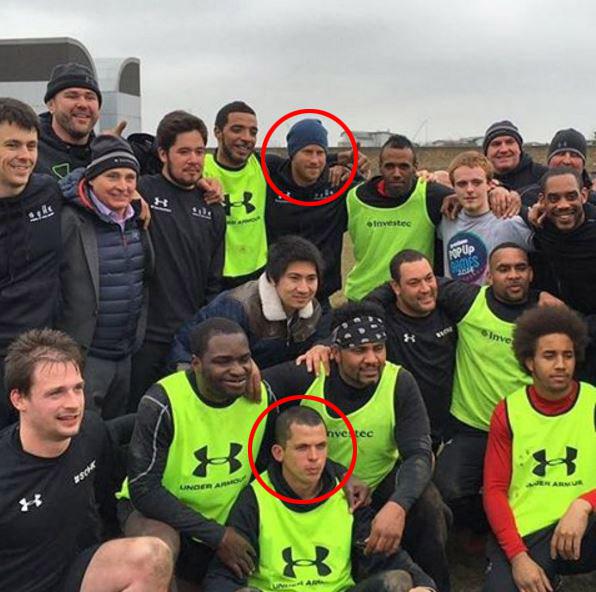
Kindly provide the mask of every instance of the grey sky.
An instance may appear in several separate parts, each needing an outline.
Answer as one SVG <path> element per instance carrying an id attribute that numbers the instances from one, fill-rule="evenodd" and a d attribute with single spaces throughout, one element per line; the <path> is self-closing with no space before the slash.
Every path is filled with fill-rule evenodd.
<path id="1" fill-rule="evenodd" d="M 229 100 L 244 99 L 257 110 L 261 139 L 274 120 L 294 109 L 313 107 L 333 112 L 354 129 L 376 130 L 391 129 L 422 141 L 482 134 L 490 122 L 505 118 L 515 121 L 527 141 L 548 141 L 558 128 L 574 127 L 591 137 L 596 127 L 595 48 L 596 4 L 588 0 L 500 0 L 471 2 L 463 0 L 418 0 L 417 4 L 396 0 L 301 0 L 290 2 L 283 0 L 210 0 L 150 2 L 105 0 L 96 2 L 3 0 L 0 10 L 0 37 L 70 36 L 82 41 L 94 57 L 137 57 L 141 59 L 143 129 L 152 133 L 161 115 L 175 108 L 186 108 L 203 117 L 211 130 L 217 109 Z"/>

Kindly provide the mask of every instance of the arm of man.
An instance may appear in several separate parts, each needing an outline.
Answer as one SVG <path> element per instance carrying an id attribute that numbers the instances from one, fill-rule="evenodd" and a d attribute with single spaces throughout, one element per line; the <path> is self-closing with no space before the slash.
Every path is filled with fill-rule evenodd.
<path id="1" fill-rule="evenodd" d="M 440 224 L 442 217 L 441 209 L 445 198 L 454 194 L 453 188 L 436 182 L 431 182 L 427 183 L 426 198 L 427 213 L 431 221 L 436 227 Z"/>
<path id="2" fill-rule="evenodd" d="M 135 508 L 146 517 L 164 522 L 176 530 L 203 542 L 211 548 L 217 548 L 224 535 L 224 527 L 213 520 L 207 518 L 180 501 L 161 484 L 167 462 L 169 448 L 172 442 L 174 429 L 171 410 L 167 396 L 160 385 L 153 385 L 142 398 L 138 411 L 129 451 L 128 468 L 130 496 Z"/>
<path id="3" fill-rule="evenodd" d="M 258 566 L 259 548 L 259 510 L 257 501 L 252 487 L 248 486 L 241 493 L 231 509 L 227 524 L 248 541 L 257 554 L 254 560 L 255 566 Z M 247 578 L 238 576 L 216 556 L 211 563 L 206 577 L 203 584 L 205 592 L 235 592 L 240 588 L 247 585 Z"/>
<path id="4" fill-rule="evenodd" d="M 457 323 L 461 321 L 469 311 L 474 301 L 480 290 L 480 286 L 446 278 L 438 278 L 438 286 L 437 305 L 450 317 L 453 322 Z"/>
<path id="5" fill-rule="evenodd" d="M 214 251 L 209 266 L 205 296 L 207 302 L 211 301 L 221 292 L 223 271 L 225 252 L 225 242 L 226 220 L 224 211 L 221 205 L 212 205 L 213 218 Z"/>
<path id="6" fill-rule="evenodd" d="M 513 513 L 508 500 L 508 494 L 512 473 L 512 436 L 508 425 L 505 402 L 501 400 L 492 415 L 484 464 L 483 501 L 488 520 L 499 544 L 510 561 L 519 553 L 526 552 L 527 548 L 517 530 Z"/>
<path id="7" fill-rule="evenodd" d="M 419 497 L 430 481 L 432 470 L 432 453 L 430 433 L 430 423 L 418 385 L 410 372 L 402 368 L 399 373 L 395 394 L 395 413 L 396 417 L 395 440 L 402 461 L 397 474 L 396 487 L 390 500 L 398 504 L 407 512 Z"/>

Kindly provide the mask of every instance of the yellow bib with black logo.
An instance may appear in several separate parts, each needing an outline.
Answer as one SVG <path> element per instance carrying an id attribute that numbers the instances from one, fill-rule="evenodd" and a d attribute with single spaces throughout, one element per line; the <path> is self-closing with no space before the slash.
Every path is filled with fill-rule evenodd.
<path id="1" fill-rule="evenodd" d="M 404 249 L 415 249 L 427 256 L 432 264 L 434 252 L 435 227 L 428 215 L 426 203 L 426 182 L 419 178 L 415 188 L 405 203 L 396 207 L 381 208 L 369 205 L 360 200 L 357 193 L 362 184 L 352 189 L 347 195 L 348 231 L 352 241 L 355 261 L 353 268 L 348 274 L 345 292 L 347 298 L 351 300 L 361 300 L 373 290 L 390 279 L 389 263 L 395 254 Z"/>
<path id="2" fill-rule="evenodd" d="M 371 488 L 375 488 L 393 468 L 399 456 L 394 435 L 396 423 L 394 397 L 400 366 L 387 362 L 381 374 L 381 378 L 371 399 L 359 409 L 346 415 L 355 430 L 357 443 L 357 458 L 354 474 L 368 484 Z M 350 434 L 346 425 L 341 418 L 331 416 L 326 405 L 311 400 L 303 399 L 300 404 L 316 409 L 323 418 L 327 428 L 329 457 L 347 468 L 351 462 L 353 449 Z M 305 394 L 325 398 L 325 375 L 323 370 L 307 390 Z"/>
<path id="3" fill-rule="evenodd" d="M 522 370 L 515 357 L 512 346 L 514 324 L 500 319 L 490 310 L 487 300 L 487 286 L 481 288 L 469 311 L 457 325 L 458 335 L 451 412 L 454 416 L 465 424 L 481 430 L 488 431 L 492 414 L 498 402 L 522 386 L 531 384 L 531 377 Z"/>
<path id="4" fill-rule="evenodd" d="M 564 515 L 572 501 L 596 488 L 596 431 L 595 426 L 596 388 L 586 383 L 581 383 L 574 406 L 563 414 L 552 416 L 542 414 L 532 406 L 525 388 L 520 389 L 506 398 L 507 414 L 512 433 L 512 476 L 508 494 L 518 531 L 522 537 L 554 524 Z"/>
<path id="5" fill-rule="evenodd" d="M 231 508 L 241 490 L 249 484 L 252 474 L 248 459 L 248 440 L 250 432 L 259 415 L 267 406 L 267 393 L 265 387 L 261 386 L 261 403 L 253 403 L 242 396 L 227 407 L 211 407 L 199 399 L 189 382 L 185 372 L 178 372 L 159 381 L 169 398 L 173 415 L 174 436 L 169 448 L 167 462 L 162 478 L 162 485 L 180 501 L 207 517 L 224 524 Z M 262 420 L 257 428 L 253 444 L 253 450 L 257 455 L 263 438 L 266 421 Z M 129 498 L 128 485 L 126 480 L 118 498 Z"/>
<path id="6" fill-rule="evenodd" d="M 351 562 L 353 517 L 349 510 L 345 493 L 341 490 L 314 509 L 303 512 L 294 512 L 281 501 L 274 497 L 256 481 L 251 484 L 256 496 L 259 512 L 259 563 L 256 572 L 249 577 L 248 585 L 264 592 L 347 592 L 354 584 L 351 574 Z M 265 484 L 274 489 L 267 472 L 261 475 Z"/>
<path id="7" fill-rule="evenodd" d="M 265 221 L 266 192 L 267 186 L 259 161 L 254 154 L 249 157 L 244 167 L 238 170 L 230 170 L 219 165 L 211 153 L 205 156 L 204 176 L 217 179 L 221 182 L 224 192 L 224 201 L 223 205 L 226 215 L 224 277 L 235 277 L 247 275 L 256 272 L 265 266 L 267 258 L 267 241 Z"/>

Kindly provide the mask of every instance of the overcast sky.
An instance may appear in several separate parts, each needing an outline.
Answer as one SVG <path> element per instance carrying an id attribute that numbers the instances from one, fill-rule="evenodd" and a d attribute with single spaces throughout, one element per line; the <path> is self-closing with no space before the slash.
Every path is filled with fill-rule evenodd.
<path id="1" fill-rule="evenodd" d="M 211 131 L 217 109 L 230 100 L 243 99 L 257 110 L 261 140 L 272 123 L 287 112 L 301 108 L 320 108 L 336 114 L 353 130 L 387 130 L 405 134 L 419 142 L 483 134 L 488 124 L 507 117 L 519 126 L 525 141 L 548 141 L 558 128 L 575 127 L 591 138 L 596 126 L 596 3 L 589 0 L 434 0 L 411 2 L 404 0 L 252 0 L 166 0 L 162 2 L 117 0 L 79 1 L 2 0 L 0 7 L 0 38 L 67 36 L 80 40 L 94 57 L 138 57 L 141 61 L 143 130 L 153 132 L 160 117 L 174 108 L 185 108 L 204 118 Z"/>

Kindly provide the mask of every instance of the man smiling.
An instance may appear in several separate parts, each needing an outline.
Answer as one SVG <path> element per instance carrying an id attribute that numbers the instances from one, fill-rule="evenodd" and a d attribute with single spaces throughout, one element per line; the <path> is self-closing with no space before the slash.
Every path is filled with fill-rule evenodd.
<path id="1" fill-rule="evenodd" d="M 509 190 L 518 190 L 537 182 L 547 169 L 544 165 L 535 163 L 527 153 L 523 151 L 523 139 L 518 129 L 511 121 L 503 120 L 492 124 L 486 131 L 483 143 L 483 151 L 491 162 L 495 171 L 495 178 Z"/>
<path id="2" fill-rule="evenodd" d="M 29 106 L 17 100 L 5 98 L 0 100 L 0 395 L 3 394 L 3 360 L 9 342 L 24 330 L 52 325 L 58 296 L 59 276 L 58 271 L 61 251 L 60 222 L 61 193 L 55 181 L 44 175 L 32 174 L 38 154 L 39 119 Z M 8 424 L 11 411 L 7 405 L 6 397 L 0 396 L 0 428 Z"/>
<path id="3" fill-rule="evenodd" d="M 91 161 L 91 143 L 94 137 L 93 129 L 99 119 L 102 97 L 97 80 L 91 70 L 87 66 L 70 62 L 58 65 L 53 69 L 44 98 L 49 110 L 40 116 L 41 124 L 40 149 L 36 172 L 49 174 L 59 179 L 65 177 L 75 169 L 86 166 Z"/>

